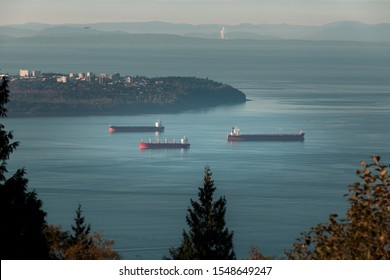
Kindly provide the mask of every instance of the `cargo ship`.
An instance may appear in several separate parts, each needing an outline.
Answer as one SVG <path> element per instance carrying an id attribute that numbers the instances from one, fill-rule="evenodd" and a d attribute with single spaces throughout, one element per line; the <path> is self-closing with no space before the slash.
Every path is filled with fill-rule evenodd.
<path id="1" fill-rule="evenodd" d="M 233 127 L 230 133 L 227 134 L 227 140 L 230 141 L 304 141 L 304 137 L 305 133 L 302 131 L 299 132 L 294 134 L 240 134 L 240 130 L 236 127 Z"/>
<path id="2" fill-rule="evenodd" d="M 190 145 L 188 142 L 188 138 L 187 137 L 183 137 L 180 141 L 181 142 L 177 142 L 174 140 L 171 141 L 173 142 L 169 142 L 166 140 L 163 142 L 158 142 L 160 141 L 153 142 L 150 140 L 147 142 L 141 141 L 139 144 L 140 149 L 187 149 L 191 146 Z"/>
<path id="3" fill-rule="evenodd" d="M 161 122 L 160 120 L 156 121 L 155 126 L 116 126 L 110 125 L 109 128 L 109 133 L 124 132 L 164 132 L 164 127 Z"/>

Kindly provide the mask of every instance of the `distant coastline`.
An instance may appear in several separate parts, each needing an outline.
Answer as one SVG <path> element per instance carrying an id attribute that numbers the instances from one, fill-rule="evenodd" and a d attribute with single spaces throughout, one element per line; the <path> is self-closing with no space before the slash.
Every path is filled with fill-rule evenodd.
<path id="1" fill-rule="evenodd" d="M 58 73 L 47 73 L 43 74 L 38 71 L 21 70 L 19 76 L 10 76 L 10 101 L 8 108 L 9 117 L 54 116 L 109 115 L 128 115 L 162 113 L 177 113 L 189 110 L 201 110 L 223 105 L 233 105 L 243 103 L 247 101 L 245 94 L 229 85 L 207 79 L 192 77 L 160 77 L 150 78 L 142 76 L 122 76 L 118 73 L 112 74 L 102 73 L 96 76 L 93 72 L 64 74 Z"/>

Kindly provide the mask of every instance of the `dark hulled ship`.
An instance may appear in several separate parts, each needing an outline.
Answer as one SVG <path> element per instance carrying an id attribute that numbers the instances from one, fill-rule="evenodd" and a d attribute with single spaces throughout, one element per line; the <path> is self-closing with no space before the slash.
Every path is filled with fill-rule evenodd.
<path id="1" fill-rule="evenodd" d="M 161 122 L 160 120 L 156 121 L 155 126 L 116 126 L 110 125 L 109 127 L 109 131 L 110 133 L 123 132 L 164 132 L 164 127 Z"/>
<path id="2" fill-rule="evenodd" d="M 233 127 L 230 133 L 227 134 L 227 140 L 230 141 L 304 141 L 304 137 L 305 133 L 302 131 L 299 132 L 294 134 L 240 134 L 240 130 L 238 128 L 234 127 Z"/>

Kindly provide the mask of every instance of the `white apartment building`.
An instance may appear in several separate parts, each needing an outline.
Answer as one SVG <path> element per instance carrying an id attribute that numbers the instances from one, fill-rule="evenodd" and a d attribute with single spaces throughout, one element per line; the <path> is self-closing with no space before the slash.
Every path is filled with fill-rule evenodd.
<path id="1" fill-rule="evenodd" d="M 29 77 L 30 75 L 29 74 L 29 70 L 25 69 L 20 69 L 19 75 L 21 76 L 19 77 Z"/>

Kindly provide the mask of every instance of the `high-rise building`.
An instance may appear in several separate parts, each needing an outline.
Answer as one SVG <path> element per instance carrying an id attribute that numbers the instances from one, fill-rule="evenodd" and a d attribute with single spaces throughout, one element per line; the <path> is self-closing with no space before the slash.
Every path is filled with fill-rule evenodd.
<path id="1" fill-rule="evenodd" d="M 39 70 L 34 70 L 31 72 L 31 76 L 34 77 L 39 77 L 41 75 L 41 71 Z"/>

